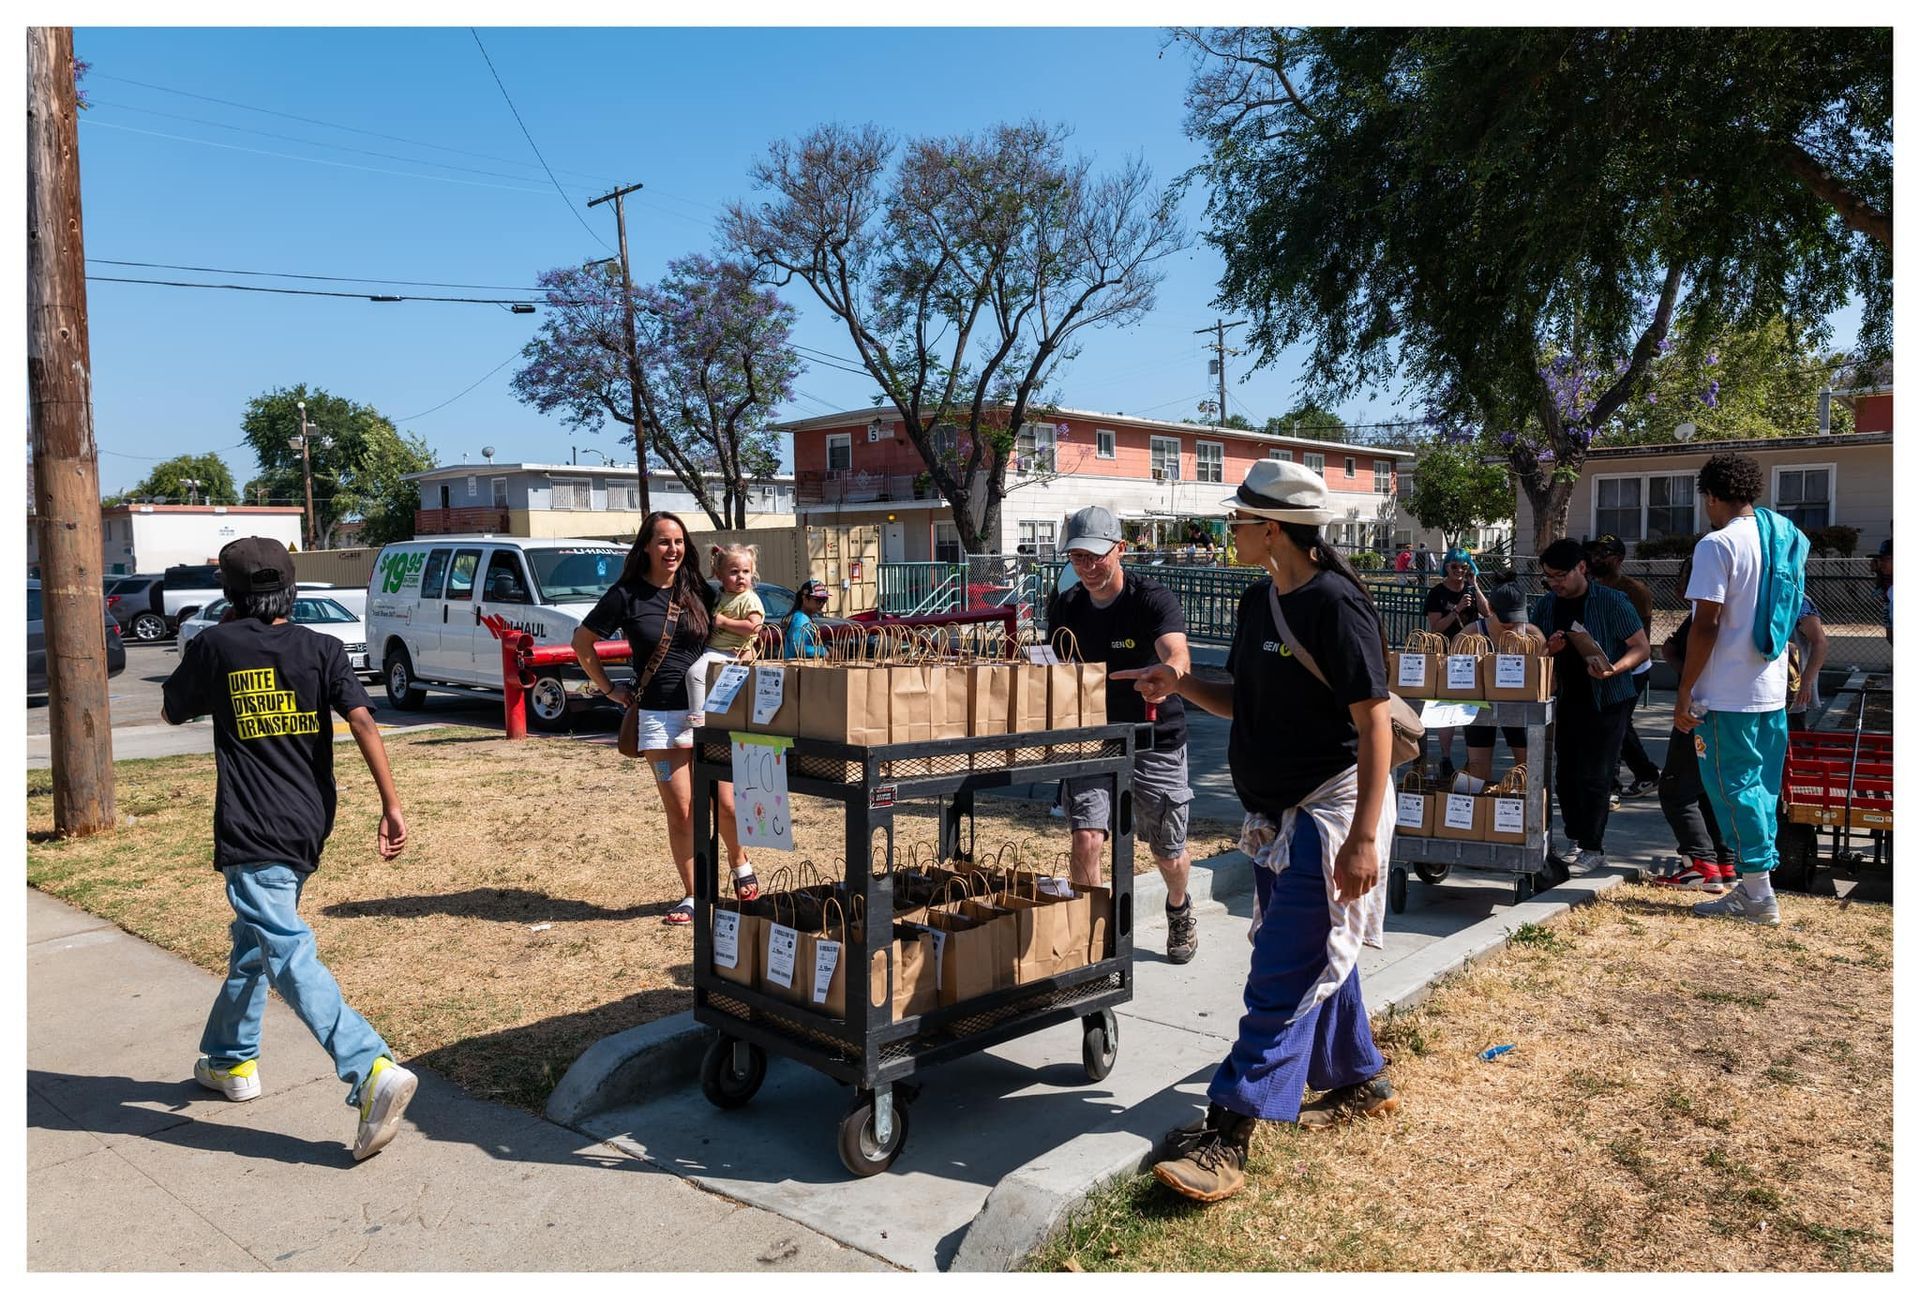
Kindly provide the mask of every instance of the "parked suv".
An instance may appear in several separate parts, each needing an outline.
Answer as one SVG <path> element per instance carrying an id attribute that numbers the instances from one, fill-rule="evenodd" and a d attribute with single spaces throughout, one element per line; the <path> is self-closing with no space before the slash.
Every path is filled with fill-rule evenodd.
<path id="1" fill-rule="evenodd" d="M 48 690 L 42 587 L 39 579 L 29 579 L 27 583 L 27 692 L 29 696 L 44 695 Z M 113 616 L 103 610 L 108 677 L 116 676 L 125 669 L 126 652 Z"/>
<path id="2" fill-rule="evenodd" d="M 217 564 L 173 565 L 164 571 L 161 595 L 162 607 L 171 631 L 177 631 L 180 623 L 208 604 L 224 595 Z"/>
<path id="3" fill-rule="evenodd" d="M 105 581 L 107 611 L 136 642 L 149 643 L 162 639 L 169 633 L 170 624 L 162 602 L 163 580 L 160 574 L 137 574 L 108 577 Z"/>

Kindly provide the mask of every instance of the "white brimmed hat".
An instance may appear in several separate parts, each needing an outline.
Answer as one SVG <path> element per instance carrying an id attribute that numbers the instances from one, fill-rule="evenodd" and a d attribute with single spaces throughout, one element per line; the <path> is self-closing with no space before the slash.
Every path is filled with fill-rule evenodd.
<path id="1" fill-rule="evenodd" d="M 1304 466 L 1288 461 L 1266 459 L 1255 462 L 1234 495 L 1223 499 L 1222 504 L 1232 510 L 1284 523 L 1321 524 L 1339 517 L 1328 505 L 1328 492 L 1324 478 Z"/>

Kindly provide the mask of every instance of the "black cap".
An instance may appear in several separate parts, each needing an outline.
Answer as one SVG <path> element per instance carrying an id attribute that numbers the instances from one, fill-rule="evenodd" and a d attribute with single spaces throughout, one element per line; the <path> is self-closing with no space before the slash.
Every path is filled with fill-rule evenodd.
<path id="1" fill-rule="evenodd" d="M 1600 536 L 1588 544 L 1589 554 L 1625 557 L 1627 551 L 1625 543 L 1614 534 L 1609 533 Z"/>
<path id="2" fill-rule="evenodd" d="M 224 546 L 218 555 L 222 586 L 229 595 L 277 592 L 295 584 L 293 563 L 286 547 L 275 539 L 255 536 L 238 539 Z"/>
<path id="3" fill-rule="evenodd" d="M 1515 623 L 1525 620 L 1526 598 L 1523 589 L 1516 584 L 1506 584 L 1495 588 L 1487 597 L 1494 614 L 1504 623 Z"/>

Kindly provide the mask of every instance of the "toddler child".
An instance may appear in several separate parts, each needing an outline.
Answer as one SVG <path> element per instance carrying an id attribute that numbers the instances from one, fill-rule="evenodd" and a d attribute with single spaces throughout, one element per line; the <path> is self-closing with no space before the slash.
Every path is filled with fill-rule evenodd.
<path id="1" fill-rule="evenodd" d="M 712 612 L 708 649 L 695 663 L 688 677 L 689 726 L 704 726 L 704 706 L 712 664 L 734 661 L 753 640 L 765 619 L 764 606 L 754 589 L 757 572 L 757 545 L 748 544 L 712 546 L 713 569 L 722 589 Z"/>

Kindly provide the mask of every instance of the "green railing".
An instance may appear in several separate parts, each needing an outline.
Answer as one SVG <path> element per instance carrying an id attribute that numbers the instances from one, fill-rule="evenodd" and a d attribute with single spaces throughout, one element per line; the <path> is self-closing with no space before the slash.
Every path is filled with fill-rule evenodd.
<path id="1" fill-rule="evenodd" d="M 892 562 L 879 565 L 878 606 L 883 614 L 899 616 L 952 612 L 963 607 L 966 566 L 962 564 L 935 562 Z"/>

